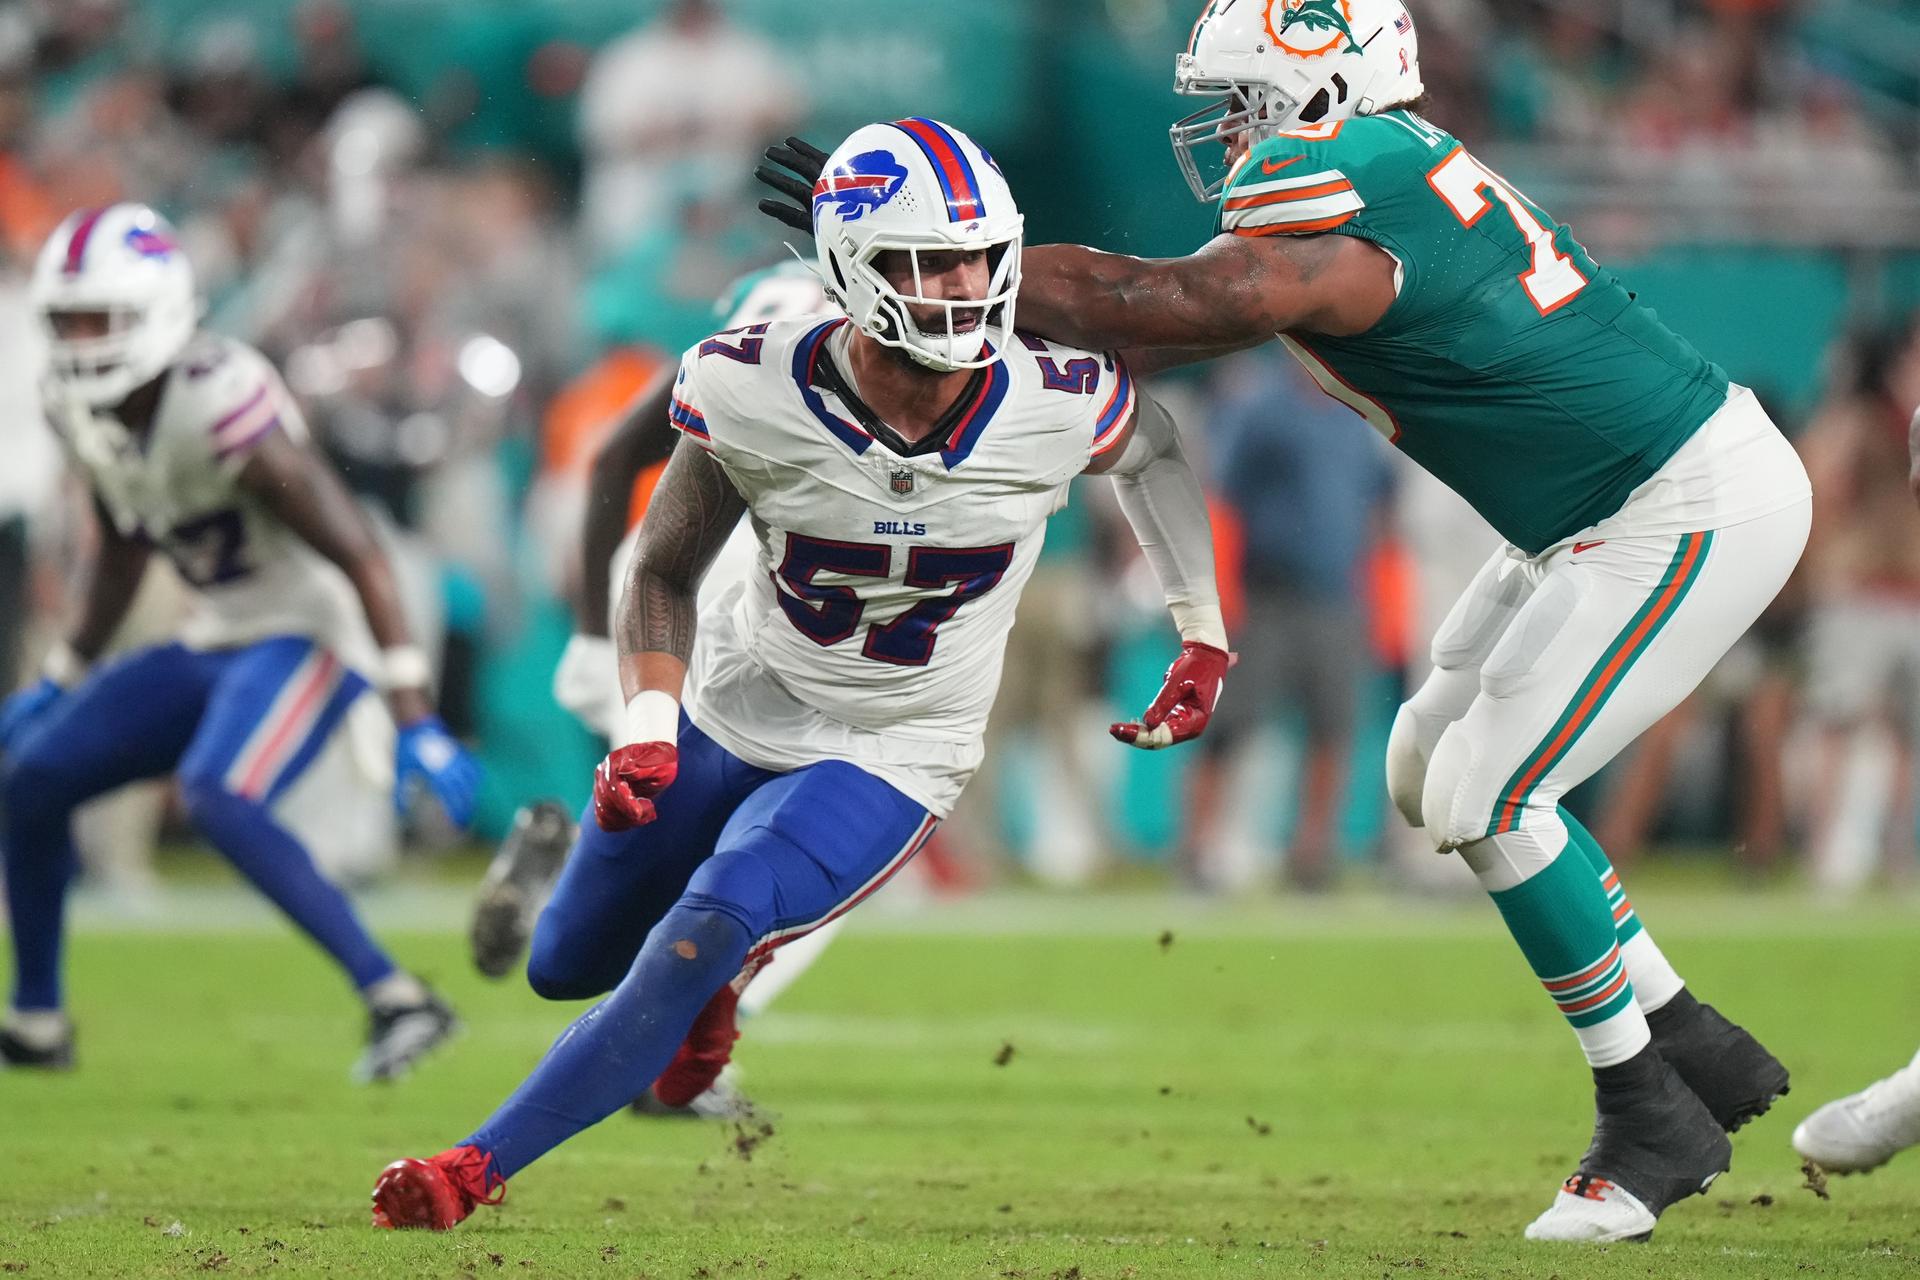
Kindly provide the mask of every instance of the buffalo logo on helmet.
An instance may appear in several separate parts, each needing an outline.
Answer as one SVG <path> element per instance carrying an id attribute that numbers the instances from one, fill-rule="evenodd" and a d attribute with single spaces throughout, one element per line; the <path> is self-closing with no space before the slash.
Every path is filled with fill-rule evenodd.
<path id="1" fill-rule="evenodd" d="M 1266 15 L 1267 32 L 1280 49 L 1295 56 L 1310 59 L 1336 52 L 1363 53 L 1363 49 L 1354 38 L 1350 0 L 1268 0 Z M 1281 15 L 1277 28 L 1274 21 L 1276 9 Z"/>
<path id="2" fill-rule="evenodd" d="M 892 200 L 904 184 L 908 175 L 907 169 L 889 151 L 878 149 L 856 155 L 830 173 L 821 175 L 812 191 L 815 214 L 825 205 L 834 206 L 845 221 L 855 221 Z"/>
<path id="3" fill-rule="evenodd" d="M 165 258 L 177 251 L 178 245 L 162 230 L 150 227 L 135 226 L 128 231 L 125 238 L 128 246 L 143 257 L 154 258 Z"/>

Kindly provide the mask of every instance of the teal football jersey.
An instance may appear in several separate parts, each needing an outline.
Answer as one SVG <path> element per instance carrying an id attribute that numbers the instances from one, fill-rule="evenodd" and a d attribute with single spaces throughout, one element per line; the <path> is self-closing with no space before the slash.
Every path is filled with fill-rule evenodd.
<path id="1" fill-rule="evenodd" d="M 1307 128 L 1263 141 L 1240 161 L 1220 199 L 1218 231 L 1249 236 L 1332 233 L 1368 239 L 1399 264 L 1399 296 L 1378 324 L 1361 336 L 1281 335 L 1322 388 L 1348 405 L 1471 504 L 1514 545 L 1535 554 L 1614 513 L 1725 402 L 1728 376 L 1659 320 L 1560 225 L 1436 126 L 1404 110 Z"/>

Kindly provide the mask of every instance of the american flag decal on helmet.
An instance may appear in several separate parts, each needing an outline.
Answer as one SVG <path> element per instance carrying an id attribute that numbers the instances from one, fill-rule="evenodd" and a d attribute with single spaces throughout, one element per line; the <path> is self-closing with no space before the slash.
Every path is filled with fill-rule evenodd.
<path id="1" fill-rule="evenodd" d="M 1410 15 L 1403 11 L 1395 19 L 1394 25 L 1397 32 L 1403 35 L 1410 33 L 1414 27 Z"/>

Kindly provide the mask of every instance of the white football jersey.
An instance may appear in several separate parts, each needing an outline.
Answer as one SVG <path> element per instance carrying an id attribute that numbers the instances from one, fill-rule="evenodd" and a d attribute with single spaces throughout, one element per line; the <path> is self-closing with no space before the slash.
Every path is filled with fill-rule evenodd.
<path id="1" fill-rule="evenodd" d="M 758 562 L 722 608 L 701 615 L 685 706 L 696 724 L 735 755 L 765 768 L 788 769 L 823 759 L 842 758 L 880 775 L 939 815 L 948 811 L 977 764 L 1017 602 L 1041 549 L 1047 518 L 1065 504 L 1069 484 L 1095 456 L 1117 445 L 1132 414 L 1135 390 L 1123 361 L 1027 338 L 979 375 L 976 389 L 937 430 L 936 443 L 903 455 L 875 436 L 830 385 L 844 373 L 851 325 L 843 316 L 749 325 L 702 342 L 683 357 L 672 414 L 677 427 L 715 455 L 748 505 Z"/>
<path id="2" fill-rule="evenodd" d="M 277 430 L 304 442 L 308 432 L 301 413 L 271 364 L 251 346 L 202 332 L 167 372 L 153 421 L 145 437 L 137 437 L 115 418 L 93 410 L 50 380 L 44 389 L 48 418 L 70 454 L 86 474 L 101 508 L 121 533 L 149 542 L 163 551 L 195 593 L 196 607 L 183 629 L 182 642 L 198 648 L 231 648 L 276 635 L 305 635 L 331 649 L 348 665 L 368 670 L 375 650 L 356 596 L 345 575 L 278 520 L 261 500 L 238 485 L 238 476 L 251 450 Z"/>

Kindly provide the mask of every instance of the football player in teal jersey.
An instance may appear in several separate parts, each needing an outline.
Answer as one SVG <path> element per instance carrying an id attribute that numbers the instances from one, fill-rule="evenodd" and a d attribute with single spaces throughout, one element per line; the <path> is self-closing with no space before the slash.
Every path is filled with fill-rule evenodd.
<path id="1" fill-rule="evenodd" d="M 1581 1045 L 1596 1082 L 1595 1139 L 1528 1237 L 1599 1242 L 1647 1237 L 1667 1206 L 1704 1189 L 1731 1161 L 1728 1135 L 1787 1089 L 1788 1072 L 1749 1034 L 1694 998 L 1640 922 L 1605 854 L 1558 802 L 1688 694 L 1780 589 L 1804 547 L 1812 501 L 1804 468 L 1752 395 L 1667 327 L 1548 214 L 1417 111 L 1422 91 L 1415 24 L 1401 0 L 1210 0 L 1176 62 L 1176 89 L 1217 100 L 1172 128 L 1175 151 L 1197 197 L 1217 205 L 1217 235 L 1191 256 L 1151 261 L 1074 246 L 1030 247 L 1024 263 L 1020 323 L 1048 340 L 1141 353 L 1134 366 L 1195 359 L 1279 338 L 1323 388 L 1468 500 L 1508 541 L 1476 577 L 1433 640 L 1434 673 L 1397 716 L 1385 768 L 1398 810 L 1471 868 Z M 771 151 L 761 178 L 805 206 L 818 170 L 817 151 L 796 139 Z M 764 200 L 765 211 L 803 229 L 803 210 Z"/>

